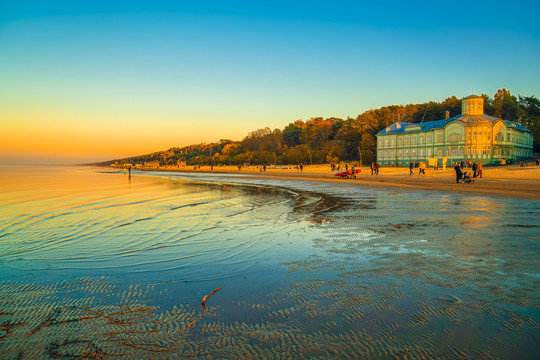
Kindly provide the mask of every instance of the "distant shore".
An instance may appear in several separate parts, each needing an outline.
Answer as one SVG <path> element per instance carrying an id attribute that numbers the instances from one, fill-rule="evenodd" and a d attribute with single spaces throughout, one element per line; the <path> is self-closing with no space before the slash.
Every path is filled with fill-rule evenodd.
<path id="1" fill-rule="evenodd" d="M 370 167 L 361 167 L 361 172 L 356 179 L 336 178 L 328 165 L 307 165 L 301 172 L 292 166 L 273 168 L 268 166 L 265 172 L 257 166 L 243 167 L 239 170 L 237 166 L 216 166 L 212 168 L 208 166 L 202 166 L 196 169 L 192 166 L 178 167 L 140 168 L 136 171 L 164 171 L 198 173 L 242 174 L 255 177 L 262 177 L 335 182 L 343 182 L 365 186 L 445 191 L 457 195 L 465 195 L 480 194 L 530 199 L 535 200 L 540 200 L 540 166 L 528 166 L 520 167 L 516 165 L 493 167 L 484 167 L 482 178 L 476 178 L 473 184 L 456 183 L 455 171 L 451 168 L 443 170 L 426 169 L 426 175 L 418 175 L 418 169 L 414 169 L 416 175 L 409 175 L 409 169 L 402 167 L 381 167 L 378 175 L 371 175 Z"/>

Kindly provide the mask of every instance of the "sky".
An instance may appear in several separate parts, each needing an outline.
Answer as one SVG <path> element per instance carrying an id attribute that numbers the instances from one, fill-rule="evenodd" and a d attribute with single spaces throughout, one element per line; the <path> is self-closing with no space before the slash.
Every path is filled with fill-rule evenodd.
<path id="1" fill-rule="evenodd" d="M 494 95 L 498 88 L 508 88 L 513 95 L 540 96 L 540 3 L 535 1 L 369 1 L 206 1 L 83 1 L 59 1 L 1 0 L 0 5 L 0 164 L 70 164 L 102 161 L 224 139 L 241 140 L 251 131 L 266 127 L 282 129 L 294 120 L 316 117 L 355 117 L 367 110 L 389 105 L 442 101 L 450 96 L 465 97 L 472 93 Z"/>

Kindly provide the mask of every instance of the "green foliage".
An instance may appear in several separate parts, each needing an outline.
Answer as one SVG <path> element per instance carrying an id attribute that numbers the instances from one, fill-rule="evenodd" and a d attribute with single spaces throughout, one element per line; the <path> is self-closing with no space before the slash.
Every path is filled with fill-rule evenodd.
<path id="1" fill-rule="evenodd" d="M 332 117 L 328 118 L 316 117 L 305 121 L 299 120 L 288 124 L 283 130 L 266 128 L 256 130 L 251 132 L 241 141 L 222 139 L 217 143 L 191 145 L 180 148 L 172 148 L 165 151 L 106 162 L 100 165 L 108 165 L 116 163 L 174 165 L 201 165 L 276 164 L 325 163 L 342 161 L 361 162 L 365 165 L 376 160 L 376 140 L 374 135 L 382 129 L 396 122 L 404 122 L 417 123 L 443 119 L 447 110 L 451 118 L 461 114 L 461 100 L 453 95 L 442 102 L 431 101 L 421 104 L 393 105 L 367 111 L 354 118 L 343 119 Z M 540 100 L 534 96 L 514 96 L 505 88 L 498 90 L 493 99 L 484 94 L 484 113 L 516 122 L 532 130 L 534 138 L 534 151 L 540 151 Z"/>
<path id="2" fill-rule="evenodd" d="M 291 123 L 285 127 L 282 134 L 283 134 L 283 141 L 287 146 L 292 147 L 299 145 L 300 145 L 303 131 L 302 128 L 293 123 Z"/>

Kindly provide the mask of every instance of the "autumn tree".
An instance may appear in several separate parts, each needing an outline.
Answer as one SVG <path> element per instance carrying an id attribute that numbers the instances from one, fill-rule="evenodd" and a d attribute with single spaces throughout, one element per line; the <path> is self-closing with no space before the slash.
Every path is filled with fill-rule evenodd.
<path id="1" fill-rule="evenodd" d="M 363 133 L 362 136 L 359 147 L 359 155 L 361 158 L 362 163 L 368 163 L 373 162 L 376 158 L 376 140 L 374 136 L 369 133 Z"/>
<path id="2" fill-rule="evenodd" d="M 278 163 L 277 162 L 277 157 L 281 155 L 283 148 L 283 135 L 280 129 L 276 129 L 270 133 L 268 133 L 262 137 L 262 141 L 261 148 L 262 150 L 267 152 L 273 156 L 274 164 Z"/>
<path id="3" fill-rule="evenodd" d="M 361 138 L 361 130 L 360 121 L 357 119 L 347 118 L 343 123 L 336 135 L 336 140 L 341 147 L 341 154 L 340 159 L 351 159 L 355 158 L 355 152 L 357 147 L 360 142 Z"/>

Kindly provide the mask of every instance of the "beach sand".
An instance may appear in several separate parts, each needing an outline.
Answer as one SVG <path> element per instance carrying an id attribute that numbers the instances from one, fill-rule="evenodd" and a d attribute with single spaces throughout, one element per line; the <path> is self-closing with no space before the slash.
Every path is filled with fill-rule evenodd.
<path id="1" fill-rule="evenodd" d="M 216 166 L 212 169 L 208 166 L 202 166 L 196 169 L 192 166 L 178 167 L 141 168 L 145 171 L 165 171 L 236 174 L 252 175 L 254 177 L 282 178 L 304 180 L 353 183 L 364 186 L 394 188 L 398 191 L 402 188 L 445 191 L 458 194 L 480 194 L 522 198 L 534 200 L 540 199 L 540 166 L 525 166 L 521 167 L 514 165 L 496 167 L 484 166 L 483 178 L 476 178 L 473 184 L 456 183 L 455 171 L 451 167 L 444 170 L 425 169 L 426 175 L 418 175 L 418 169 L 414 169 L 416 175 L 409 175 L 409 168 L 401 167 L 381 167 L 378 175 L 371 175 L 370 167 L 361 167 L 361 172 L 356 179 L 336 178 L 329 165 L 307 165 L 301 173 L 293 166 L 273 168 L 268 166 L 266 172 L 261 172 L 259 166 L 244 167 L 240 170 L 235 166 Z"/>

